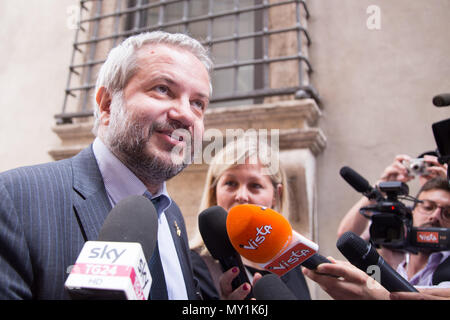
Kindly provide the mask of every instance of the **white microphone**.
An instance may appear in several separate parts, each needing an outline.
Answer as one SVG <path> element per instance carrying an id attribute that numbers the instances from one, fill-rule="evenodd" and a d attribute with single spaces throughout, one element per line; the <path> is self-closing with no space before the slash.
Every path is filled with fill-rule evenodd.
<path id="1" fill-rule="evenodd" d="M 131 196 L 120 201 L 111 211 L 107 217 L 100 231 L 98 241 L 87 241 L 83 247 L 65 283 L 65 287 L 72 299 L 81 300 L 148 300 L 152 280 L 147 261 L 151 257 L 156 244 L 158 224 L 156 210 L 150 200 L 143 196 Z"/>
<path id="2" fill-rule="evenodd" d="M 95 241 L 88 241 L 85 244 L 65 284 L 65 286 L 69 291 L 72 298 L 83 299 L 91 295 L 93 299 L 146 300 L 149 295 L 151 283 L 151 278 L 147 263 L 143 253 L 142 247 L 139 243 L 123 242 Z"/>

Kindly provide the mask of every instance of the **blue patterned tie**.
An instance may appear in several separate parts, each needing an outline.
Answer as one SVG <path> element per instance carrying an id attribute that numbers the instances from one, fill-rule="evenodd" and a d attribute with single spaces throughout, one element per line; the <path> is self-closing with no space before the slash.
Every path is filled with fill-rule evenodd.
<path id="1" fill-rule="evenodd" d="M 150 272 L 152 276 L 152 283 L 150 291 L 150 300 L 168 300 L 167 290 L 164 273 L 160 257 L 158 245 L 158 241 L 156 241 L 155 249 L 151 258 L 150 257 L 149 266 Z M 150 194 L 147 192 L 143 195 L 151 200 L 157 211 L 160 216 L 159 205 L 160 197 L 152 199 Z"/>

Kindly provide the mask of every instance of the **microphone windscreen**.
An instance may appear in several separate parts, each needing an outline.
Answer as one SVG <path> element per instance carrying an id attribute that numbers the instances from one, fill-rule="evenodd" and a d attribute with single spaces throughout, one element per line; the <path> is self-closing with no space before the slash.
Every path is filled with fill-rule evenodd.
<path id="1" fill-rule="evenodd" d="M 450 104 L 450 93 L 443 93 L 445 94 L 440 94 L 433 97 L 432 101 L 434 105 L 438 107 L 449 106 Z"/>
<path id="2" fill-rule="evenodd" d="M 140 243 L 146 259 L 150 259 L 153 253 L 157 241 L 158 223 L 157 212 L 152 202 L 146 197 L 139 195 L 134 195 L 123 199 L 115 205 L 108 215 L 99 233 L 98 241 L 126 242 L 135 242 Z"/>
<path id="3" fill-rule="evenodd" d="M 290 242 L 292 238 L 292 229 L 290 224 L 282 215 L 271 209 L 266 207 L 250 204 L 236 205 L 229 211 L 226 223 L 226 227 L 231 244 L 240 255 L 254 262 L 261 263 L 267 262 L 283 250 Z"/>
<path id="4" fill-rule="evenodd" d="M 348 183 L 357 191 L 361 193 L 367 192 L 371 190 L 372 188 L 368 182 L 368 181 L 355 171 L 349 167 L 345 166 L 340 169 L 340 174 L 344 180 Z"/>
<path id="5" fill-rule="evenodd" d="M 235 251 L 228 237 L 227 231 L 226 229 L 227 213 L 221 206 L 214 206 L 204 210 L 200 213 L 198 218 L 199 230 L 206 247 L 212 256 L 217 260 L 235 255 Z"/>
<path id="6" fill-rule="evenodd" d="M 364 240 L 353 232 L 349 231 L 343 234 L 337 241 L 336 245 L 339 250 L 347 259 L 351 263 L 359 268 L 364 267 L 365 264 L 369 263 L 376 264 L 378 259 L 376 251 L 371 250 L 372 247 Z M 362 262 L 364 258 L 365 262 Z"/>
<path id="7" fill-rule="evenodd" d="M 298 300 L 292 292 L 286 285 L 277 275 L 273 274 L 269 274 L 264 276 L 255 283 L 253 290 L 255 299 L 258 300 Z"/>

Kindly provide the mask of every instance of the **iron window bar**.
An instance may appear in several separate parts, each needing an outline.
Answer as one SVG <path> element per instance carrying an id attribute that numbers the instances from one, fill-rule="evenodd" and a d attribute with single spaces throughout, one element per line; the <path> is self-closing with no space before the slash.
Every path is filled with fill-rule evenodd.
<path id="1" fill-rule="evenodd" d="M 133 7 L 121 8 L 121 2 L 126 0 L 116 0 L 115 12 L 105 13 L 101 12 L 103 0 L 80 0 L 80 8 L 79 27 L 76 29 L 62 112 L 55 115 L 58 124 L 71 123 L 73 119 L 92 116 L 93 112 L 89 107 L 89 92 L 94 90 L 93 69 L 100 66 L 105 60 L 96 56 L 96 47 L 98 43 L 105 41 L 112 41 L 114 46 L 119 40 L 138 33 L 177 27 L 184 27 L 185 32 L 189 32 L 189 26 L 194 23 L 205 23 L 207 31 L 204 40 L 198 39 L 206 46 L 212 47 L 224 43 L 234 43 L 234 61 L 226 63 L 219 63 L 214 66 L 214 71 L 227 70 L 233 70 L 233 88 L 231 92 L 214 92 L 211 103 L 234 101 L 249 99 L 261 99 L 267 97 L 294 94 L 297 98 L 310 97 L 314 99 L 319 103 L 319 96 L 312 86 L 303 84 L 304 63 L 309 74 L 313 71 L 310 61 L 302 52 L 302 34 L 306 39 L 306 45 L 311 45 L 311 39 L 309 33 L 301 24 L 301 14 L 303 9 L 307 20 L 310 15 L 306 2 L 301 0 L 288 0 L 271 3 L 267 0 L 257 0 L 254 5 L 241 8 L 238 0 L 234 1 L 234 9 L 220 12 L 213 12 L 214 0 L 209 0 L 208 13 L 188 18 L 189 0 L 163 0 L 149 3 L 144 0 L 137 0 Z M 297 60 L 299 69 L 298 76 L 299 84 L 294 87 L 276 88 L 269 88 L 269 65 L 275 62 L 292 61 Z M 269 57 L 269 36 L 288 32 L 297 32 L 298 54 L 279 57 Z M 275 7 L 296 3 L 296 22 L 293 26 L 276 29 L 269 29 L 268 22 L 268 10 Z M 238 69 L 247 66 L 253 66 L 255 74 L 263 72 L 258 88 L 255 79 L 255 87 L 247 92 L 238 92 L 237 84 L 238 80 Z M 239 60 L 238 42 L 248 39 L 260 39 L 262 43 L 262 57 L 244 60 Z M 242 14 L 262 12 L 262 21 L 261 30 L 255 30 L 240 34 L 237 25 Z M 235 29 L 231 34 L 219 37 L 212 36 L 215 20 L 226 17 L 235 17 Z M 168 5 L 183 3 L 183 15 L 181 19 L 166 21 L 165 10 Z M 148 13 L 148 9 L 160 9 L 156 24 L 140 26 L 141 13 Z M 98 29 L 104 19 L 114 19 L 114 26 L 112 34 L 98 35 Z M 67 97 L 75 97 L 81 99 L 81 105 L 75 113 L 67 111 Z M 134 15 L 134 22 L 132 27 L 127 30 L 119 30 L 120 19 Z M 87 18 L 83 18 L 83 14 L 90 13 L 86 3 L 96 4 L 96 12 Z M 79 77 L 85 75 L 85 82 L 79 85 L 72 85 L 73 74 Z M 87 34 L 90 28 L 92 37 L 86 40 L 80 40 L 80 32 Z M 85 62 L 75 62 L 75 54 L 85 55 Z M 257 71 L 256 66 L 260 66 L 262 70 Z"/>

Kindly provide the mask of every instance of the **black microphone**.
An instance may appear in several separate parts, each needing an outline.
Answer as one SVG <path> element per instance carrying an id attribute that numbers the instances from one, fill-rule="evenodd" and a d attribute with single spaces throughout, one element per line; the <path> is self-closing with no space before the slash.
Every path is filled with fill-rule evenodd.
<path id="1" fill-rule="evenodd" d="M 77 259 L 65 284 L 66 289 L 72 299 L 95 300 L 148 300 L 152 280 L 147 261 L 152 255 L 157 241 L 158 223 L 156 209 L 148 198 L 139 195 L 128 197 L 119 202 L 109 213 L 99 233 L 98 241 L 87 241 Z"/>
<path id="2" fill-rule="evenodd" d="M 378 201 L 384 199 L 382 193 L 377 189 L 372 187 L 367 180 L 354 170 L 349 167 L 345 166 L 340 169 L 340 174 L 344 180 L 348 183 L 357 191 L 361 193 L 369 199 Z"/>
<path id="3" fill-rule="evenodd" d="M 331 263 L 327 258 L 317 253 L 316 253 L 308 259 L 301 264 L 303 266 L 307 268 L 308 269 L 313 270 L 317 269 L 318 266 L 323 263 Z"/>
<path id="4" fill-rule="evenodd" d="M 245 282 L 250 283 L 240 256 L 238 252 L 236 252 L 229 239 L 226 226 L 227 212 L 221 206 L 213 206 L 201 212 L 198 219 L 199 226 L 199 230 L 206 247 L 214 259 L 218 260 L 220 263 L 223 271 L 226 271 L 233 267 L 238 267 L 240 271 L 238 276 L 232 281 L 232 286 L 233 290 L 237 288 Z M 247 297 L 247 299 L 253 297 L 251 292 Z"/>
<path id="5" fill-rule="evenodd" d="M 272 274 L 265 275 L 255 283 L 253 290 L 255 299 L 258 300 L 298 300 L 296 297 L 283 281 L 276 274 Z"/>
<path id="6" fill-rule="evenodd" d="M 378 253 L 374 247 L 352 232 L 348 231 L 339 238 L 337 242 L 337 247 L 342 254 L 346 257 L 349 262 L 363 271 L 367 272 L 369 268 L 375 266 L 379 267 L 380 273 L 379 272 L 380 278 L 379 280 L 380 284 L 390 292 L 418 292 L 408 281 L 399 274 L 389 265 L 385 261 Z"/>
<path id="7" fill-rule="evenodd" d="M 442 94 L 441 94 L 434 96 L 432 101 L 435 106 L 440 107 L 449 106 L 450 104 L 450 93 L 444 93 Z"/>

